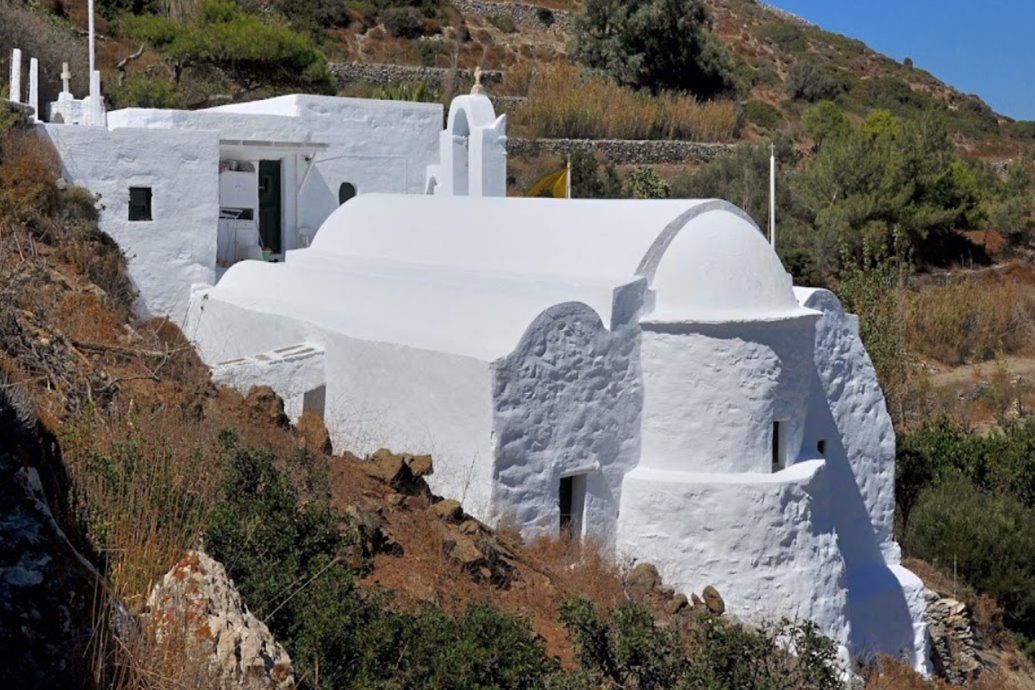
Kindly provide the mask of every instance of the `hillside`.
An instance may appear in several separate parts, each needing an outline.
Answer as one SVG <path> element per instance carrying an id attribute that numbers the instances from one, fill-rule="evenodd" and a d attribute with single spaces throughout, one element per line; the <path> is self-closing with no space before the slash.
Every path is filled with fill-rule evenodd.
<path id="1" fill-rule="evenodd" d="M 963 635 L 985 668 L 979 687 L 1032 688 L 1033 590 L 1030 520 L 1035 514 L 1035 435 L 1031 337 L 1035 332 L 1035 276 L 1032 271 L 1032 123 L 1012 122 L 925 72 L 749 0 L 711 0 L 712 29 L 732 56 L 734 90 L 710 100 L 668 90 L 635 90 L 573 64 L 568 57 L 578 3 L 556 0 L 533 6 L 504 2 L 291 2 L 287 0 L 223 3 L 200 19 L 195 2 L 118 2 L 104 2 L 100 61 L 110 105 L 194 108 L 296 90 L 443 102 L 469 87 L 475 66 L 510 119 L 509 191 L 519 195 L 569 155 L 579 196 L 712 196 L 729 198 L 765 225 L 769 142 L 775 139 L 780 160 L 780 256 L 800 284 L 830 285 L 855 313 L 886 393 L 900 443 L 899 538 L 919 569 L 946 609 L 964 605 Z M 292 427 L 270 390 L 241 395 L 215 385 L 181 333 L 165 321 L 138 321 L 120 252 L 96 226 L 97 201 L 88 190 L 67 187 L 46 147 L 16 125 L 0 150 L 0 431 L 10 409 L 32 409 L 28 445 L 0 444 L 0 464 L 13 492 L 39 473 L 49 508 L 69 539 L 54 538 L 74 608 L 60 609 L 40 629 L 62 634 L 62 616 L 77 616 L 72 644 L 99 687 L 201 686 L 195 665 L 168 661 L 185 652 L 120 628 L 123 610 L 144 629 L 149 588 L 200 543 L 225 563 L 247 605 L 268 624 L 295 659 L 301 686 L 413 687 L 440 673 L 438 687 L 509 686 L 659 687 L 691 669 L 718 687 L 752 687 L 764 674 L 771 687 L 825 687 L 825 676 L 786 657 L 773 642 L 779 633 L 745 630 L 725 616 L 712 593 L 673 592 L 645 568 L 631 572 L 562 541 L 526 544 L 504 527 L 494 531 L 465 513 L 457 497 L 433 497 L 421 477 L 435 467 L 422 448 L 397 448 L 364 458 L 329 452 L 322 422 L 308 417 Z M 81 65 L 85 1 L 0 5 L 0 68 L 14 42 L 41 57 L 50 78 L 70 52 Z M 946 687 L 884 661 L 864 673 L 873 688 Z M 247 28 L 279 47 L 244 61 L 218 53 L 207 32 L 222 37 L 231 51 L 260 42 Z M 87 610 L 98 590 L 111 605 L 115 625 Z M 653 139 L 673 146 L 614 145 L 614 139 Z M 595 617 L 578 596 L 615 617 Z M 8 389 L 27 395 L 10 404 Z"/>

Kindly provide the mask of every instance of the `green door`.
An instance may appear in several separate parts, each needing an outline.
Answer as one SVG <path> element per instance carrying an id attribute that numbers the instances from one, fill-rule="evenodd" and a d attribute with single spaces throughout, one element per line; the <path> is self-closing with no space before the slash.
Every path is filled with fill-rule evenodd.
<path id="1" fill-rule="evenodd" d="M 276 254 L 281 254 L 282 248 L 281 164 L 280 160 L 262 160 L 259 164 L 258 184 L 259 212 L 259 232 L 263 247 Z"/>

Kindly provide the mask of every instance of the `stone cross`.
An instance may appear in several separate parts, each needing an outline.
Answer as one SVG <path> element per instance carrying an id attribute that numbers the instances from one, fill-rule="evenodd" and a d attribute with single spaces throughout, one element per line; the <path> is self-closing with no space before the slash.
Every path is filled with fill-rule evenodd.
<path id="1" fill-rule="evenodd" d="M 70 81 L 71 75 L 69 69 L 69 64 L 66 62 L 62 62 L 62 70 L 61 77 L 63 85 L 63 92 L 70 93 Z"/>
<path id="2" fill-rule="evenodd" d="M 482 73 L 480 66 L 476 66 L 474 73 L 475 82 L 471 91 L 471 95 L 484 95 L 485 90 L 481 83 Z"/>

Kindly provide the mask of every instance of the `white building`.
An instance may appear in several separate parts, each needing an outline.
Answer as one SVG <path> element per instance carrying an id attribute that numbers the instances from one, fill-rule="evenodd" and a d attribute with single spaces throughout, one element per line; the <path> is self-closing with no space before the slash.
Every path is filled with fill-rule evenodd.
<path id="1" fill-rule="evenodd" d="M 855 660 L 880 652 L 904 655 L 916 668 L 927 669 L 923 585 L 899 564 L 899 550 L 892 538 L 894 434 L 873 369 L 858 337 L 857 323 L 827 291 L 796 289 L 758 229 L 741 211 L 721 201 L 598 201 L 366 195 L 334 211 L 308 249 L 288 252 L 284 263 L 243 262 L 231 268 L 217 286 L 195 291 L 187 329 L 218 378 L 242 388 L 266 382 L 284 396 L 292 417 L 309 408 L 323 414 L 336 446 L 364 454 L 384 445 L 431 452 L 435 458 L 434 491 L 461 499 L 469 512 L 488 523 L 508 522 L 528 537 L 566 532 L 596 539 L 623 556 L 655 562 L 668 583 L 689 592 L 717 585 L 734 614 L 751 620 L 782 615 L 812 619 Z"/>
<path id="2" fill-rule="evenodd" d="M 181 322 L 218 379 L 240 389 L 268 383 L 284 398 L 290 417 L 312 409 L 324 417 L 335 445 L 362 454 L 383 446 L 433 453 L 432 488 L 486 522 L 514 524 L 526 536 L 565 534 L 592 539 L 622 557 L 653 561 L 669 583 L 687 592 L 718 586 L 733 613 L 748 620 L 785 616 L 811 619 L 855 661 L 880 652 L 904 656 L 917 670 L 928 670 L 923 585 L 903 567 L 893 537 L 894 431 L 855 320 L 828 291 L 794 288 L 771 247 L 744 213 L 723 201 L 612 201 L 505 199 L 506 123 L 477 89 L 453 102 L 443 131 L 441 106 L 296 95 L 200 111 L 132 109 L 107 113 L 104 126 L 40 125 L 57 148 L 68 180 L 102 195 L 101 225 L 123 248 L 146 310 Z"/>

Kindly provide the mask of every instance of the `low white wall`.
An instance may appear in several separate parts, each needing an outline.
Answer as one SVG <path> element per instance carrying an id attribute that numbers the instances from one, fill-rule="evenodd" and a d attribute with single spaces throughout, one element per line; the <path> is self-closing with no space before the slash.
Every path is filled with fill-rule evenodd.
<path id="1" fill-rule="evenodd" d="M 490 519 L 493 449 L 492 434 L 491 371 L 486 361 L 395 344 L 355 339 L 288 316 L 253 311 L 210 297 L 211 290 L 197 290 L 187 331 L 205 362 L 220 362 L 303 342 L 322 347 L 326 386 L 324 418 L 337 452 L 347 450 L 362 456 L 384 446 L 398 452 L 432 453 L 435 473 L 427 479 L 434 492 L 461 500 L 468 512 L 484 520 Z M 279 394 L 298 397 L 290 382 L 280 378 L 254 381 L 271 385 Z M 246 387 L 249 382 L 240 380 L 238 387 Z"/>
<path id="2" fill-rule="evenodd" d="M 824 491 L 824 462 L 814 460 L 800 463 L 777 474 L 706 474 L 637 468 L 626 476 L 622 494 L 618 536 L 619 551 L 627 557 L 654 563 L 667 584 L 686 592 L 700 592 L 707 584 L 717 587 L 733 615 L 755 623 L 776 620 L 783 616 L 813 620 L 826 635 L 842 646 L 847 645 L 849 633 L 846 572 L 829 519 L 829 498 Z"/>
<path id="3" fill-rule="evenodd" d="M 60 156 L 65 177 L 71 184 L 83 186 L 101 197 L 100 227 L 116 241 L 127 258 L 129 277 L 138 290 L 142 308 L 150 315 L 165 315 L 180 324 L 186 316 L 191 283 L 214 283 L 217 246 L 217 228 L 219 201 L 218 138 L 215 132 L 191 132 L 124 129 L 109 131 L 102 128 L 67 125 L 40 125 Z M 152 195 L 152 221 L 128 221 L 129 187 L 151 187 Z"/>

